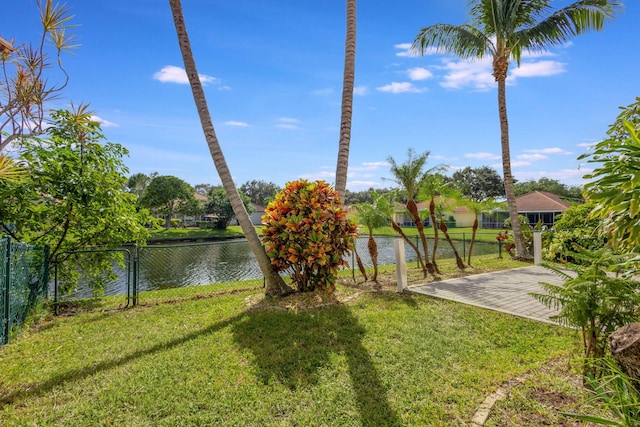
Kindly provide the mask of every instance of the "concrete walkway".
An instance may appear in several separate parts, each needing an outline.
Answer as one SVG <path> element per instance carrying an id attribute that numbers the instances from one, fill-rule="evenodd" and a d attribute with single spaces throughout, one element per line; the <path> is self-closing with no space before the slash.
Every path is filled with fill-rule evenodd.
<path id="1" fill-rule="evenodd" d="M 406 291 L 454 301 L 544 322 L 554 323 L 548 318 L 558 312 L 555 310 L 551 310 L 528 294 L 532 293 L 545 293 L 539 282 L 562 284 L 562 280 L 551 271 L 540 266 L 532 266 L 510 270 L 476 275 L 425 284 L 409 286 Z"/>

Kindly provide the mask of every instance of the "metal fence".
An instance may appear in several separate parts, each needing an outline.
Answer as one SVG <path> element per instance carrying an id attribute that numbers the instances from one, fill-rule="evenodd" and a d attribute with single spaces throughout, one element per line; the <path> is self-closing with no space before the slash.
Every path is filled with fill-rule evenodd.
<path id="1" fill-rule="evenodd" d="M 55 305 L 66 312 L 83 311 L 90 309 L 122 308 L 130 305 L 151 304 L 155 302 L 188 298 L 198 298 L 243 289 L 263 287 L 264 281 L 263 276 L 250 248 L 245 240 L 167 245 L 129 246 L 119 250 L 119 260 L 113 263 L 113 269 L 100 281 L 101 285 L 98 290 L 81 281 L 79 288 L 68 294 L 58 290 L 65 287 L 56 279 L 53 291 Z M 393 241 L 399 237 L 376 237 L 379 251 L 378 266 L 395 264 Z M 474 256 L 490 254 L 500 257 L 503 251 L 502 246 L 497 240 L 490 242 L 477 242 L 473 248 Z M 466 259 L 470 246 L 471 233 L 453 233 L 454 245 L 460 256 Z M 357 250 L 366 268 L 372 266 L 367 247 L 367 237 L 360 237 L 356 243 Z M 82 265 L 91 263 L 96 251 L 83 251 L 72 254 L 80 270 Z M 438 259 L 454 257 L 451 247 L 445 239 L 439 239 Z M 414 262 L 418 259 L 414 250 L 405 243 L 407 263 Z M 420 248 L 419 237 L 411 236 L 412 241 Z M 350 263 L 354 274 L 357 267 L 353 259 Z M 428 243 L 432 247 L 433 241 L 429 238 Z M 492 239 L 498 233 L 491 232 Z"/>
<path id="2" fill-rule="evenodd" d="M 48 266 L 49 251 L 48 247 L 36 246 L 13 241 L 8 237 L 1 237 L 0 243 L 0 345 L 8 344 L 11 335 L 21 327 L 27 317 L 37 304 L 47 298 L 49 273 Z"/>

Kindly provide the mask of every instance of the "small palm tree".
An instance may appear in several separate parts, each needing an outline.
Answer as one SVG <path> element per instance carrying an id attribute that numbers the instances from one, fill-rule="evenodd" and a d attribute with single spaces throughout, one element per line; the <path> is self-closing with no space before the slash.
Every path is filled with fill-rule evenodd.
<path id="1" fill-rule="evenodd" d="M 448 227 L 445 221 L 445 212 L 449 207 L 450 202 L 448 201 L 451 199 L 446 199 L 442 196 L 435 204 L 435 209 L 439 218 L 439 222 L 437 226 L 442 233 L 452 249 L 456 260 L 456 265 L 460 270 L 464 270 L 466 267 L 463 260 L 460 256 L 448 232 Z"/>
<path id="2" fill-rule="evenodd" d="M 378 257 L 377 244 L 373 235 L 373 228 L 387 226 L 393 213 L 393 204 L 387 195 L 383 195 L 373 192 L 372 197 L 374 202 L 370 204 L 360 204 L 356 205 L 357 209 L 357 215 L 358 221 L 366 227 L 369 235 L 368 242 L 368 248 L 374 269 L 374 273 L 372 277 L 372 281 L 377 282 L 378 266 L 377 259 Z"/>
<path id="3" fill-rule="evenodd" d="M 429 253 L 428 246 L 424 230 L 424 225 L 421 219 L 414 199 L 419 192 L 422 184 L 428 175 L 433 170 L 423 171 L 430 153 L 429 151 L 419 154 L 412 148 L 407 149 L 407 161 L 399 166 L 393 158 L 389 156 L 388 161 L 391 165 L 391 172 L 395 178 L 388 179 L 400 186 L 403 190 L 407 199 L 406 207 L 412 217 L 420 236 L 424 252 L 425 277 L 427 272 L 433 275 L 435 274 L 435 270 L 429 259 Z"/>
<path id="4" fill-rule="evenodd" d="M 431 48 L 454 54 L 464 59 L 479 58 L 489 55 L 493 58 L 493 75 L 498 86 L 498 106 L 500 123 L 503 173 L 506 196 L 516 244 L 517 258 L 528 258 L 528 252 L 518 218 L 510 159 L 509 132 L 506 103 L 506 81 L 510 60 L 514 59 L 519 66 L 523 52 L 544 52 L 551 46 L 561 46 L 575 36 L 590 30 L 600 30 L 606 20 L 610 19 L 622 4 L 614 0 L 581 0 L 555 11 L 551 5 L 551 0 L 526 1 L 522 0 L 469 0 L 469 15 L 472 21 L 459 26 L 447 24 L 437 24 L 423 28 L 418 32 L 411 49 L 423 55 Z"/>
<path id="5" fill-rule="evenodd" d="M 467 260 L 467 265 L 472 266 L 471 263 L 472 254 L 478 228 L 479 228 L 479 218 L 480 214 L 490 212 L 504 205 L 502 203 L 498 202 L 493 199 L 489 199 L 484 201 L 477 201 L 464 197 L 459 200 L 466 207 L 474 213 L 474 222 L 472 228 L 472 233 Z"/>

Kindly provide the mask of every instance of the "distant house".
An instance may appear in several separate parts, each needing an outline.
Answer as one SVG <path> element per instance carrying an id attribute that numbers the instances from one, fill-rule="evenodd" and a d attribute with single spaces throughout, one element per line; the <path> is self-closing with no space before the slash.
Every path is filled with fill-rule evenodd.
<path id="1" fill-rule="evenodd" d="M 475 218 L 473 213 L 467 208 L 463 206 L 455 206 L 455 203 L 452 199 L 450 205 L 455 207 L 449 208 L 445 211 L 445 222 L 449 222 L 449 226 L 462 227 L 472 227 Z M 404 204 L 396 203 L 396 208 L 394 214 L 394 221 L 401 226 L 414 226 L 412 218 Z M 428 226 L 432 224 L 431 223 L 428 213 L 430 201 L 422 201 L 422 202 L 415 203 L 422 218 L 425 218 L 424 224 Z"/>
<path id="2" fill-rule="evenodd" d="M 526 216 L 533 227 L 540 221 L 548 227 L 552 227 L 555 223 L 558 216 L 562 214 L 571 204 L 558 195 L 552 193 L 541 191 L 535 191 L 516 197 L 516 206 L 519 215 Z M 509 216 L 508 211 L 498 211 L 488 215 L 483 215 L 482 220 L 482 228 L 502 228 L 505 219 Z"/>
<path id="3" fill-rule="evenodd" d="M 533 192 L 520 196 L 516 198 L 516 203 L 518 214 L 527 216 L 531 225 L 535 225 L 540 221 L 548 227 L 552 227 L 556 223 L 556 218 L 572 205 L 557 194 L 540 191 L 533 191 Z"/>

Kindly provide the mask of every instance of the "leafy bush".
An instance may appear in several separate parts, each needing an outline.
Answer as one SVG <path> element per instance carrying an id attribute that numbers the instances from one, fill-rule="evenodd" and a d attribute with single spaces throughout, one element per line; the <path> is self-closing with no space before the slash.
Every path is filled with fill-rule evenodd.
<path id="1" fill-rule="evenodd" d="M 607 425 L 626 427 L 638 426 L 640 423 L 640 392 L 637 388 L 637 384 L 628 375 L 622 371 L 613 358 L 608 357 L 597 362 L 600 369 L 598 377 L 588 377 L 585 382 L 588 388 L 593 394 L 594 400 L 597 400 L 606 407 L 616 419 L 608 419 L 586 415 L 571 413 L 561 413 L 566 416 L 586 422 Z"/>
<path id="2" fill-rule="evenodd" d="M 274 267 L 280 272 L 289 272 L 299 291 L 310 291 L 316 288 L 334 291 L 336 275 L 338 268 L 349 265 L 344 256 L 354 249 L 354 239 L 357 235 L 356 226 L 348 222 L 347 213 L 342 207 L 336 191 L 330 185 L 323 181 L 310 182 L 306 180 L 300 180 L 287 183 L 284 189 L 280 191 L 266 209 L 262 219 L 265 226 L 263 230 L 264 236 L 263 243 Z"/>
<path id="3" fill-rule="evenodd" d="M 170 224 L 172 228 L 178 228 L 182 222 L 183 221 L 179 218 L 171 218 L 170 220 Z"/>
<path id="4" fill-rule="evenodd" d="M 149 226 L 152 228 L 157 229 L 161 229 L 164 227 L 165 223 L 165 219 L 160 217 L 151 217 L 150 219 Z"/>
<path id="5" fill-rule="evenodd" d="M 579 260 L 581 265 L 573 264 L 568 265 L 570 272 L 547 266 L 565 281 L 563 285 L 555 285 L 547 283 L 540 283 L 547 294 L 531 294 L 537 299 L 547 306 L 559 309 L 559 313 L 551 318 L 566 326 L 579 328 L 582 334 L 585 359 L 602 359 L 606 353 L 607 338 L 612 332 L 628 323 L 638 320 L 638 308 L 640 304 L 640 283 L 634 280 L 611 274 L 624 259 L 615 255 L 607 248 L 592 251 L 580 249 L 572 255 Z M 585 374 L 592 373 L 593 366 L 588 363 L 585 366 Z"/>
<path id="6" fill-rule="evenodd" d="M 573 262 L 579 262 L 573 255 L 576 251 L 577 247 L 588 249 L 598 249 L 604 246 L 605 240 L 599 237 L 597 233 L 597 228 L 600 222 L 599 220 L 589 218 L 590 213 L 595 206 L 595 202 L 587 202 L 587 203 L 571 206 L 563 213 L 561 217 L 555 224 L 550 234 L 545 232 L 545 239 L 543 251 L 543 255 L 545 259 L 550 261 Z"/>

